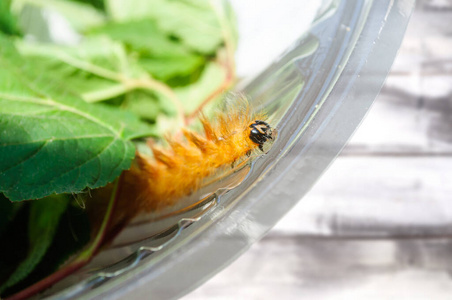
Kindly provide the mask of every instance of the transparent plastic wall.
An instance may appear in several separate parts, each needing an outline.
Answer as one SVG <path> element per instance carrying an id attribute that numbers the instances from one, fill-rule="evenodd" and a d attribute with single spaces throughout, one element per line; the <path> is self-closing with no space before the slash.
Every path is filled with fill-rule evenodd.
<path id="1" fill-rule="evenodd" d="M 303 197 L 342 149 L 367 112 L 379 91 L 390 68 L 401 42 L 414 2 L 407 0 L 384 0 L 366 1 L 338 0 L 324 2 L 310 29 L 243 89 L 256 109 L 263 109 L 269 113 L 271 124 L 277 129 L 278 137 L 268 152 L 226 179 L 214 186 L 212 193 L 188 209 L 152 224 L 147 238 L 119 245 L 102 253 L 91 265 L 56 285 L 43 295 L 62 299 L 74 299 L 79 297 L 119 299 L 130 297 L 137 299 L 167 299 L 176 298 L 192 290 L 226 266 L 262 236 Z M 97 271 L 90 271 L 93 266 L 100 266 L 110 261 L 115 264 Z M 122 236 L 132 236 L 136 228 L 130 226 Z"/>

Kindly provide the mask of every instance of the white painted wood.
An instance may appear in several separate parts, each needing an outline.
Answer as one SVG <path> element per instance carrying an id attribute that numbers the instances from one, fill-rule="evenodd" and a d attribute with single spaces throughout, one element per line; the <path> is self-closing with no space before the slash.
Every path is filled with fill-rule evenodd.
<path id="1" fill-rule="evenodd" d="M 452 157 L 435 157 L 351 156 L 339 157 L 306 197 L 299 202 L 273 230 L 273 234 L 282 235 L 286 234 L 305 235 L 374 235 L 378 236 L 393 235 L 444 234 L 452 232 Z"/>
<path id="2" fill-rule="evenodd" d="M 452 155 L 452 150 L 452 107 L 452 99 L 446 101 L 433 99 L 426 105 L 421 106 L 418 104 L 420 100 L 405 93 L 387 89 L 378 98 L 362 125 L 353 137 L 348 145 L 344 150 L 342 155 L 432 155 Z"/>
<path id="3" fill-rule="evenodd" d="M 207 284 L 185 297 L 184 300 L 217 299 L 319 299 L 325 300 L 352 299 L 449 299 L 452 292 L 452 282 L 449 275 L 450 267 L 429 265 L 429 261 L 433 256 L 442 254 L 440 249 L 444 249 L 444 241 L 433 241 L 426 247 L 420 248 L 411 242 L 338 240 L 318 239 L 297 239 L 293 237 L 278 237 L 270 236 L 254 246 L 219 275 L 211 279 Z"/>

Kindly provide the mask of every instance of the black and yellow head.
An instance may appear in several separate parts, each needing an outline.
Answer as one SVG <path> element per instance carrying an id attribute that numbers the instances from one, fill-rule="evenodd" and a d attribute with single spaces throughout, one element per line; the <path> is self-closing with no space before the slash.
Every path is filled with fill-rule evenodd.
<path id="1" fill-rule="evenodd" d="M 263 121 L 259 120 L 256 120 L 248 126 L 251 128 L 249 137 L 252 142 L 259 145 L 259 149 L 263 152 L 263 145 L 268 139 L 272 139 L 272 131 L 271 126 L 267 123 Z"/>

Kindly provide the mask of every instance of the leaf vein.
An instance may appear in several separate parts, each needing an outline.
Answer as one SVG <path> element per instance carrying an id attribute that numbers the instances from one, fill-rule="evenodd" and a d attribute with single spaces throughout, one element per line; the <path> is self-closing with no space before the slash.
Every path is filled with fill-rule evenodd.
<path id="1" fill-rule="evenodd" d="M 63 104 L 55 101 L 49 98 L 45 99 L 41 98 L 29 97 L 23 97 L 11 96 L 10 94 L 0 93 L 0 97 L 3 97 L 5 100 L 14 101 L 28 102 L 50 106 L 57 108 L 60 110 L 70 112 L 74 114 L 78 115 L 99 125 L 106 128 L 110 131 L 116 136 L 118 136 L 118 132 L 114 128 L 103 122 L 99 119 L 94 117 L 93 116 L 69 106 Z M 44 100 L 37 103 L 35 102 L 39 99 Z M 9 115 L 15 115 L 14 113 Z"/>
<path id="2" fill-rule="evenodd" d="M 16 163 L 2 170 L 2 173 L 4 173 L 13 168 L 34 157 L 35 156 L 48 144 L 48 141 L 45 141 L 41 146 L 37 148 L 34 152 L 27 156 L 22 159 Z"/>
<path id="3" fill-rule="evenodd" d="M 36 140 L 27 142 L 15 143 L 6 143 L 0 144 L 0 147 L 9 146 L 17 146 L 26 145 L 43 142 L 57 141 L 76 140 L 88 139 L 97 138 L 101 138 L 106 137 L 113 138 L 116 140 L 117 138 L 111 135 L 90 135 L 88 136 L 73 137 L 65 138 L 48 138 L 40 140 Z"/>
<path id="4" fill-rule="evenodd" d="M 122 141 L 120 140 L 122 139 L 115 138 L 114 140 L 107 145 L 101 150 L 100 150 L 98 154 L 93 156 L 93 157 L 76 166 L 74 166 L 70 169 L 62 173 L 58 174 L 59 175 L 55 177 L 50 180 L 49 179 L 49 184 L 51 184 L 56 180 L 60 178 L 66 174 L 78 168 L 80 168 L 84 165 L 92 161 L 92 160 L 101 156 L 103 152 L 104 152 L 110 147 L 118 140 Z"/>

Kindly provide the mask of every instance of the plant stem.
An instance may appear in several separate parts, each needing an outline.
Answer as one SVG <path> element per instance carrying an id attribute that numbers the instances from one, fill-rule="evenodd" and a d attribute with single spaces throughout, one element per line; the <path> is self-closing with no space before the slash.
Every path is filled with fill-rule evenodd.
<path id="1" fill-rule="evenodd" d="M 211 0 L 210 3 L 215 13 L 221 28 L 223 39 L 225 43 L 225 47 L 217 52 L 217 63 L 221 65 L 225 71 L 225 78 L 220 86 L 204 99 L 195 111 L 194 111 L 185 118 L 185 124 L 187 125 L 191 124 L 207 104 L 232 86 L 235 76 L 235 61 L 234 52 L 236 47 L 230 25 L 229 27 L 224 7 L 225 2 L 221 0 Z"/>
<path id="2" fill-rule="evenodd" d="M 61 54 L 57 57 L 59 59 L 67 64 L 100 77 L 118 82 L 122 85 L 113 87 L 105 91 L 95 92 L 83 95 L 84 100 L 88 102 L 99 102 L 110 98 L 113 96 L 117 96 L 133 90 L 141 88 L 156 92 L 168 98 L 174 105 L 177 111 L 177 117 L 180 125 L 184 124 L 184 110 L 182 105 L 176 94 L 172 90 L 171 88 L 164 83 L 147 76 L 140 78 L 131 78 L 104 68 L 65 54 Z"/>
<path id="3" fill-rule="evenodd" d="M 143 78 L 141 79 L 128 79 L 124 84 L 132 90 L 139 88 L 145 89 L 157 92 L 169 99 L 175 107 L 177 111 L 177 117 L 179 125 L 183 125 L 185 116 L 184 109 L 179 99 L 172 89 L 165 84 L 159 81 L 155 80 L 151 78 Z"/>

